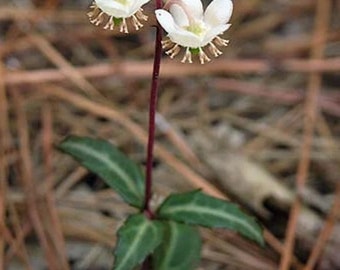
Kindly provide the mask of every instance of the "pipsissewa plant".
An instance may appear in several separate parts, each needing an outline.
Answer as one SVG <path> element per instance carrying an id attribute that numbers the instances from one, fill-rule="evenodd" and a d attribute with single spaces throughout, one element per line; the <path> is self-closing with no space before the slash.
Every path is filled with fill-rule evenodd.
<path id="1" fill-rule="evenodd" d="M 156 209 L 152 209 L 150 204 L 152 193 L 152 169 L 158 82 L 162 48 L 166 49 L 166 53 L 172 58 L 181 52 L 181 47 L 185 49 L 182 61 L 192 63 L 192 55 L 197 55 L 201 64 L 210 61 L 206 51 L 216 57 L 223 53 L 216 46 L 227 46 L 228 42 L 218 36 L 230 27 L 229 21 L 233 6 L 231 0 L 213 0 L 203 14 L 201 0 L 169 0 L 162 9 L 162 0 L 156 0 L 156 17 L 159 23 L 156 27 L 156 35 L 153 74 L 151 88 L 149 114 L 149 136 L 147 150 L 147 160 L 145 178 L 139 166 L 132 161 L 112 145 L 104 140 L 73 136 L 67 138 L 58 146 L 61 150 L 75 158 L 85 167 L 102 178 L 106 183 L 120 195 L 125 202 L 137 209 L 136 213 L 128 217 L 117 233 L 118 239 L 115 251 L 115 259 L 113 270 L 127 270 L 134 269 L 141 264 L 143 270 L 194 270 L 197 266 L 200 259 L 201 239 L 196 226 L 202 226 L 212 228 L 223 228 L 233 230 L 261 245 L 264 244 L 261 228 L 252 217 L 248 216 L 232 203 L 209 196 L 198 190 L 168 196 Z M 91 10 L 88 14 L 91 22 L 97 25 L 103 25 L 105 29 L 114 29 L 117 25 L 121 32 L 128 33 L 129 23 L 137 30 L 143 26 L 140 20 L 147 20 L 147 16 L 143 14 L 142 6 L 149 0 L 95 0 L 91 6 Z M 168 32 L 166 40 L 162 41 L 162 31 L 161 26 Z"/>

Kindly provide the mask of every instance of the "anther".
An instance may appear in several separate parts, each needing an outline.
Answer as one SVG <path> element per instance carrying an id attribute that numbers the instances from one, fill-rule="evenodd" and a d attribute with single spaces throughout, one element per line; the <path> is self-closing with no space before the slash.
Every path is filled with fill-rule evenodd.
<path id="1" fill-rule="evenodd" d="M 110 16 L 110 17 L 107 23 L 104 27 L 104 29 L 108 29 L 113 30 L 115 25 L 114 23 L 113 16 Z"/>
<path id="2" fill-rule="evenodd" d="M 166 54 L 170 56 L 170 58 L 174 58 L 180 51 L 181 48 L 180 48 L 178 44 L 177 43 L 174 47 L 167 51 L 166 50 Z"/>
<path id="3" fill-rule="evenodd" d="M 223 39 L 218 36 L 214 39 L 213 43 L 214 41 L 217 45 L 222 46 L 228 46 L 229 42 L 229 40 L 227 40 Z"/>
<path id="4" fill-rule="evenodd" d="M 104 18 L 103 19 L 104 12 L 100 12 L 97 17 L 93 18 L 95 19 L 90 20 L 90 22 L 97 26 L 98 26 L 102 23 Z"/>
<path id="5" fill-rule="evenodd" d="M 128 29 L 127 25 L 126 20 L 125 18 L 122 18 L 122 21 L 120 25 L 120 32 L 128 33 Z"/>
<path id="6" fill-rule="evenodd" d="M 139 30 L 142 26 L 143 28 L 143 24 L 141 23 L 140 22 L 135 15 L 132 15 L 132 23 L 136 30 Z"/>
<path id="7" fill-rule="evenodd" d="M 135 13 L 137 14 L 135 14 L 138 19 L 146 21 L 148 20 L 148 16 L 147 16 L 143 13 L 143 9 L 141 8 Z"/>
<path id="8" fill-rule="evenodd" d="M 167 49 L 172 47 L 172 45 L 173 47 L 175 43 L 173 43 L 169 38 L 165 40 L 163 40 L 161 41 L 162 47 L 163 49 Z"/>
<path id="9" fill-rule="evenodd" d="M 192 53 L 190 52 L 190 48 L 187 47 L 186 50 L 185 54 L 181 61 L 182 63 L 186 63 L 186 61 L 189 61 L 187 62 L 192 63 Z"/>
<path id="10" fill-rule="evenodd" d="M 201 64 L 204 64 L 206 62 L 210 62 L 211 60 L 205 53 L 202 49 L 203 48 L 199 48 L 199 59 Z"/>
<path id="11" fill-rule="evenodd" d="M 211 54 L 212 54 L 216 57 L 219 57 L 217 56 L 222 55 L 222 53 L 211 41 L 209 44 L 209 48 L 208 48 Z"/>

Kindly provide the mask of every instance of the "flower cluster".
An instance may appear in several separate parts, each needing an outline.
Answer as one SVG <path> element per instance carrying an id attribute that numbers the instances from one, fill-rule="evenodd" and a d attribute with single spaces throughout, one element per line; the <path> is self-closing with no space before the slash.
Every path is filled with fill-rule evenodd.
<path id="1" fill-rule="evenodd" d="M 233 11 L 233 4 L 231 0 L 213 0 L 209 5 L 204 12 L 201 0 L 168 0 L 165 4 L 163 9 L 159 9 L 155 10 L 156 17 L 159 23 L 167 33 L 167 39 L 162 41 L 162 45 L 168 55 L 173 58 L 180 53 L 182 47 L 185 49 L 184 55 L 181 62 L 186 62 L 193 63 L 192 55 L 198 55 L 200 64 L 211 61 L 206 52 L 206 48 L 212 56 L 218 57 L 222 53 L 218 47 L 228 46 L 229 41 L 219 37 L 232 25 L 228 23 Z M 128 23 L 133 25 L 136 30 L 140 29 L 143 26 L 141 20 L 147 20 L 147 16 L 143 14 L 142 6 L 151 0 L 94 0 L 91 6 L 91 10 L 88 14 L 91 22 L 97 26 L 106 22 L 103 28 L 113 30 L 115 26 L 120 26 L 120 32 L 128 33 Z"/>
<path id="2" fill-rule="evenodd" d="M 113 30 L 115 26 L 120 26 L 120 32 L 128 33 L 128 22 L 129 20 L 136 30 L 140 29 L 143 25 L 140 20 L 146 21 L 148 17 L 143 14 L 143 10 L 141 7 L 145 4 L 151 0 L 94 0 L 90 7 L 91 10 L 87 13 L 90 20 L 90 22 L 98 26 L 106 22 L 103 29 L 108 29 Z"/>
<path id="3" fill-rule="evenodd" d="M 158 9 L 155 11 L 157 20 L 167 33 L 168 39 L 162 42 L 164 49 L 167 49 L 166 53 L 172 58 L 176 56 L 181 51 L 181 47 L 185 48 L 185 53 L 182 59 L 183 63 L 187 62 L 192 63 L 192 54 L 198 54 L 201 65 L 211 60 L 203 49 L 207 46 L 210 53 L 216 57 L 222 54 L 217 46 L 227 46 L 229 41 L 218 36 L 222 34 L 232 25 L 227 23 L 231 17 L 233 5 L 231 0 L 213 0 L 203 14 L 203 8 L 200 0 L 170 0 L 165 4 L 164 9 Z"/>

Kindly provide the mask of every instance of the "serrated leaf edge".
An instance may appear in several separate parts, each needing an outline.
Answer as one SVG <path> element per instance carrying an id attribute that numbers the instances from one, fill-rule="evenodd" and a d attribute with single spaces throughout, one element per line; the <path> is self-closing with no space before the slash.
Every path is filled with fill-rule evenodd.
<path id="1" fill-rule="evenodd" d="M 130 246 L 129 250 L 126 254 L 122 259 L 119 266 L 114 268 L 114 270 L 125 269 L 121 267 L 124 267 L 126 263 L 125 261 L 129 259 L 130 255 L 135 251 L 136 244 L 137 246 L 140 241 L 141 240 L 138 240 L 134 242 L 132 246 Z M 149 227 L 151 226 L 151 228 L 154 232 L 156 229 L 156 227 L 151 225 L 152 224 L 145 223 L 142 228 L 137 231 L 140 232 L 136 235 L 135 239 L 139 236 L 141 236 L 137 239 L 141 239 L 142 238 L 141 234 L 142 236 L 148 228 Z"/>
<path id="2" fill-rule="evenodd" d="M 212 209 L 200 206 L 200 207 L 191 204 L 187 204 L 185 205 L 170 207 L 166 210 L 168 211 L 162 211 L 161 209 L 161 215 L 172 214 L 180 212 L 183 213 L 188 213 L 197 212 L 197 209 L 204 209 L 199 211 L 200 213 L 207 214 L 212 214 L 218 217 L 224 218 L 230 220 L 235 223 L 238 224 L 244 228 L 253 235 L 255 236 L 254 239 L 255 239 L 262 244 L 263 240 L 262 234 L 259 234 L 257 230 L 253 228 L 254 227 L 248 223 L 250 222 L 245 222 L 243 219 L 235 218 L 236 217 L 227 213 L 228 212 L 220 211 L 212 210 Z M 194 224 L 194 223 L 188 223 L 190 224 Z M 195 224 L 196 225 L 201 225 L 199 224 Z"/>
<path id="3" fill-rule="evenodd" d="M 168 239 L 168 248 L 164 258 L 163 257 L 162 264 L 157 266 L 161 268 L 159 269 L 167 269 L 167 266 L 169 263 L 174 250 L 177 245 L 176 244 L 180 238 L 176 237 L 176 235 L 179 235 L 180 230 L 178 226 L 179 225 L 186 226 L 190 227 L 190 229 L 194 230 L 198 237 L 200 238 L 200 234 L 196 230 L 196 228 L 190 225 L 185 224 L 176 222 L 177 221 L 168 220 L 164 226 L 169 226 L 169 231 L 170 233 Z M 200 239 L 200 243 L 201 245 L 201 241 Z"/>
<path id="4" fill-rule="evenodd" d="M 176 225 L 174 221 L 170 221 L 169 223 L 168 221 L 168 226 L 170 226 L 171 227 L 170 232 L 171 232 L 173 237 L 169 237 L 170 241 L 169 239 L 169 251 L 168 249 L 167 254 L 172 254 L 172 250 L 173 250 L 175 245 L 170 245 L 176 240 L 172 240 L 177 238 L 174 237 L 178 231 L 178 230 L 176 227 L 173 231 L 173 228 L 177 226 L 174 225 Z M 162 265 L 168 265 L 165 263 L 169 263 L 168 262 L 170 258 L 170 256 L 166 256 L 168 257 L 162 262 L 164 263 L 160 266 L 163 267 Z"/>

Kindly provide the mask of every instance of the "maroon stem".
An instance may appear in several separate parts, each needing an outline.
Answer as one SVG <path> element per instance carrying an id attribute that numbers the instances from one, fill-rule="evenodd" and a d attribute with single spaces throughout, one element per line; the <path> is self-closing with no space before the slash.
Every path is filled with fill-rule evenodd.
<path id="1" fill-rule="evenodd" d="M 152 265 L 151 258 L 152 260 L 151 256 L 148 256 L 143 263 L 141 270 L 152 270 Z"/>
<path id="2" fill-rule="evenodd" d="M 147 217 L 152 218 L 154 217 L 154 213 L 152 211 L 150 207 L 150 202 L 152 194 L 152 179 L 153 157 L 153 153 L 155 138 L 155 119 L 156 113 L 158 92 L 159 76 L 160 67 L 162 52 L 162 46 L 161 42 L 162 38 L 162 29 L 157 22 L 156 29 L 156 33 L 155 48 L 152 79 L 149 106 L 149 128 L 147 150 L 146 172 L 145 191 L 144 213 L 145 213 Z M 151 258 L 152 257 L 148 256 L 143 263 L 141 270 L 152 270 Z M 156 8 L 158 9 L 162 8 L 162 0 L 156 0 Z"/>
<path id="3" fill-rule="evenodd" d="M 154 214 L 150 208 L 150 202 L 152 194 L 152 177 L 153 157 L 153 153 L 155 138 L 155 120 L 157 103 L 159 76 L 160 65 L 162 53 L 162 46 L 161 42 L 162 38 L 162 29 L 158 23 L 156 26 L 156 33 L 155 50 L 153 68 L 152 80 L 150 97 L 149 106 L 149 128 L 147 150 L 146 173 L 145 189 L 145 193 L 144 212 L 149 218 L 152 218 Z M 162 7 L 162 0 L 156 0 L 156 8 L 158 9 Z"/>
<path id="4" fill-rule="evenodd" d="M 156 25 L 156 33 L 155 48 L 152 79 L 149 106 L 149 128 L 147 150 L 146 172 L 145 191 L 144 213 L 150 218 L 154 218 L 154 214 L 150 207 L 150 202 L 152 194 L 152 179 L 153 157 L 153 153 L 155 138 L 155 120 L 157 104 L 158 90 L 159 79 L 159 75 L 162 53 L 162 29 L 158 23 Z M 143 263 L 141 270 L 152 270 L 151 258 L 152 257 L 148 256 Z M 156 0 L 156 9 L 162 8 L 162 0 Z"/>

